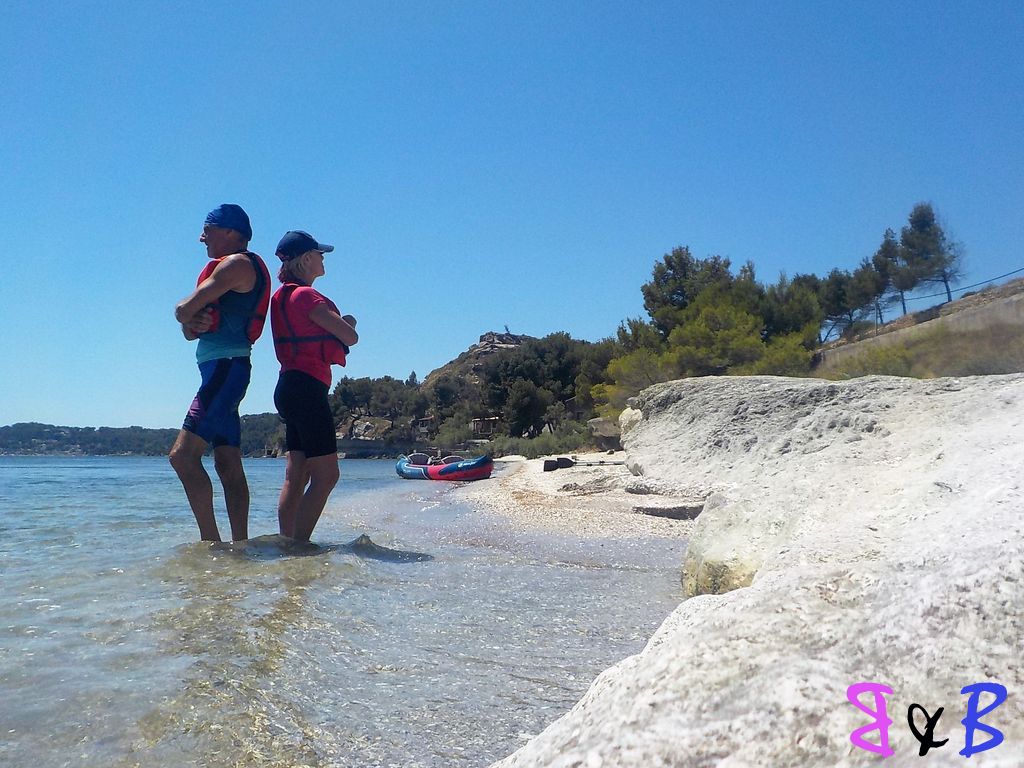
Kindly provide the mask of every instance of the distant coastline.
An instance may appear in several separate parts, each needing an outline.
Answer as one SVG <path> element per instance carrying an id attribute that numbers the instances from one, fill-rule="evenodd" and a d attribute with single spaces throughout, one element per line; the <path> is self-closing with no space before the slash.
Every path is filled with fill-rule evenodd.
<path id="1" fill-rule="evenodd" d="M 166 456 L 178 433 L 177 428 L 111 427 L 73 427 L 30 422 L 0 426 L 0 456 Z M 276 413 L 242 415 L 242 454 L 248 458 L 275 457 L 278 449 L 280 421 Z M 338 440 L 339 454 L 349 458 L 379 458 L 394 459 L 402 453 L 411 452 L 419 447 L 409 442 L 390 440 Z"/>
<path id="2" fill-rule="evenodd" d="M 176 429 L 157 429 L 134 426 L 121 428 L 103 427 L 69 427 L 29 422 L 0 427 L 0 456 L 35 456 L 54 455 L 69 456 L 112 455 L 141 456 L 166 454 L 177 434 Z"/>
<path id="3" fill-rule="evenodd" d="M 0 456 L 157 456 L 166 455 L 178 433 L 178 428 L 146 428 L 138 426 L 120 427 L 74 427 L 29 422 L 0 426 Z M 245 455 L 264 454 L 268 424 L 276 428 L 277 418 L 276 413 L 242 417 L 242 450 Z"/>

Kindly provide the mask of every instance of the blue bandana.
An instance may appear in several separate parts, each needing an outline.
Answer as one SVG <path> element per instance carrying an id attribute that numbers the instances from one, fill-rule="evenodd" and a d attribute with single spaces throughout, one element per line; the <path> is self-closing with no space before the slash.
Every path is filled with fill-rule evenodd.
<path id="1" fill-rule="evenodd" d="M 218 227 L 235 230 L 242 234 L 247 242 L 252 239 L 252 230 L 248 216 L 242 208 L 235 204 L 222 204 L 210 212 L 205 219 L 205 223 Z"/>

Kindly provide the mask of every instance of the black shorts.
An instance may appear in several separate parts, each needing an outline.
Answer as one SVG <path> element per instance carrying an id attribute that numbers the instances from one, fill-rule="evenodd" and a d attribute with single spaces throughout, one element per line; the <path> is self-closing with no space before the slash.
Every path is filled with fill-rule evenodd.
<path id="1" fill-rule="evenodd" d="M 337 453 L 337 447 L 334 422 L 328 399 L 328 386 L 315 378 L 301 371 L 292 370 L 281 373 L 274 394 L 275 407 L 286 424 L 286 450 L 302 451 L 308 459 Z"/>

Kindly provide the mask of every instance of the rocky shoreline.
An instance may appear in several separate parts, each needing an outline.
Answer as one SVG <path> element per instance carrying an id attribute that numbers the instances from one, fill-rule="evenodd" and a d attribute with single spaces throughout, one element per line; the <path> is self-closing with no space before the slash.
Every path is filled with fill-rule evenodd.
<path id="1" fill-rule="evenodd" d="M 907 725 L 907 712 L 915 703 L 931 714 L 943 706 L 947 714 L 935 725 L 935 740 L 950 739 L 927 754 L 926 765 L 963 765 L 961 750 L 974 750 L 984 766 L 1017 766 L 1024 762 L 1024 541 L 1024 375 L 926 380 L 872 377 L 846 382 L 766 377 L 695 379 L 659 384 L 644 391 L 622 420 L 627 467 L 572 467 L 572 474 L 542 473 L 539 462 L 527 462 L 466 494 L 524 526 L 556 528 L 586 536 L 681 536 L 690 539 L 680 571 L 686 598 L 640 652 L 601 674 L 575 708 L 497 766 L 802 766 L 877 765 L 879 755 L 851 742 L 851 733 L 872 721 L 847 700 L 849 686 L 866 681 L 888 686 L 886 743 L 898 760 L 917 760 L 920 744 Z M 969 699 L 961 689 L 977 684 L 1003 686 L 1009 698 L 983 718 L 1004 740 L 982 752 L 987 732 L 967 730 Z M 666 507 L 688 500 L 704 502 L 696 523 L 641 515 L 634 510 L 655 500 Z M 878 728 L 866 740 L 880 742 Z M 981 708 L 997 697 L 986 693 Z"/>

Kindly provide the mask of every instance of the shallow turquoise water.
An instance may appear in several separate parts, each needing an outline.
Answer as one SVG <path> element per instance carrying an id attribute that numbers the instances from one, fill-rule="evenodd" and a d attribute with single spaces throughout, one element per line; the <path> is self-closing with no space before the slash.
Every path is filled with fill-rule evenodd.
<path id="1" fill-rule="evenodd" d="M 513 534 L 503 522 L 455 501 L 449 484 L 399 480 L 391 462 L 343 461 L 342 478 L 314 535 L 320 554 L 296 557 L 270 545 L 243 550 L 202 544 L 176 478 L 163 458 L 114 458 L 0 457 L 0 764 L 23 766 L 482 766 L 512 751 L 573 705 L 599 671 L 640 648 L 677 601 L 682 542 L 611 542 Z M 276 528 L 276 497 L 284 465 L 280 460 L 250 460 L 246 465 L 252 492 L 251 535 L 271 534 Z M 431 559 L 403 561 L 373 557 L 345 545 L 364 532 L 378 545 L 428 555 Z"/>

